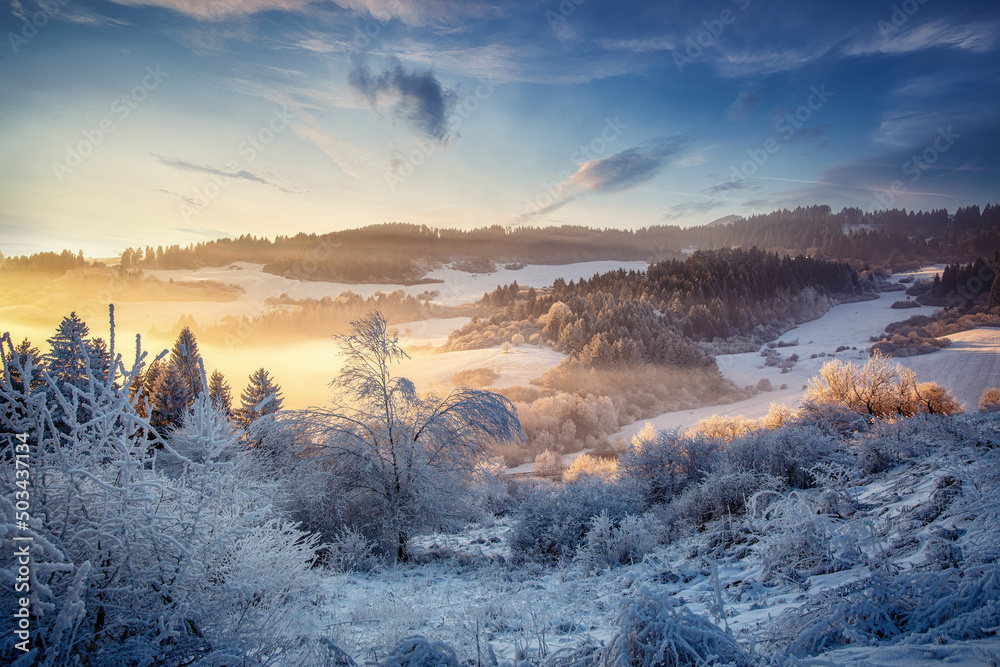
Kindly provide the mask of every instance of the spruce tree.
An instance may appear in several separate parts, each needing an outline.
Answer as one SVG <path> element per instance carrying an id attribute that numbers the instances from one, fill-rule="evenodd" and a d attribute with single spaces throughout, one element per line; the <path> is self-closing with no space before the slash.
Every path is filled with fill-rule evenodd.
<path id="1" fill-rule="evenodd" d="M 214 408 L 228 418 L 232 419 L 232 400 L 231 389 L 223 374 L 215 369 L 209 381 L 208 392 L 211 403 Z"/>
<path id="2" fill-rule="evenodd" d="M 180 333 L 170 354 L 170 365 L 177 368 L 184 385 L 186 398 L 185 408 L 189 406 L 196 396 L 200 395 L 205 389 L 202 368 L 202 360 L 195 337 L 189 327 L 185 326 Z"/>
<path id="3" fill-rule="evenodd" d="M 995 273 L 990 292 L 988 304 L 990 309 L 1000 307 L 1000 280 Z"/>
<path id="4" fill-rule="evenodd" d="M 41 371 L 45 368 L 44 359 L 40 351 L 30 343 L 29 339 L 25 338 L 22 342 L 13 348 L 13 354 L 17 357 L 19 364 L 6 364 L 11 384 L 14 388 L 27 394 L 32 393 L 44 385 L 44 380 L 41 376 Z M 29 363 L 34 367 L 28 387 L 23 386 L 23 381 L 21 377 L 21 370 L 26 368 Z M 0 353 L 4 352 L 0 347 Z"/>
<path id="5" fill-rule="evenodd" d="M 239 425 L 246 428 L 254 421 L 265 415 L 272 414 L 280 410 L 283 402 L 280 386 L 275 382 L 264 368 L 259 368 L 250 375 L 248 384 L 241 395 L 241 406 L 236 412 L 236 420 Z"/>
<path id="6" fill-rule="evenodd" d="M 187 387 L 178 366 L 168 363 L 158 379 L 158 383 L 154 395 L 154 404 L 151 414 L 151 425 L 158 430 L 166 430 L 178 427 L 181 423 L 190 403 L 187 392 Z"/>
<path id="7" fill-rule="evenodd" d="M 87 352 L 86 342 L 90 333 L 89 327 L 73 312 L 63 319 L 52 338 L 48 339 L 51 350 L 46 357 L 46 362 L 50 373 L 54 380 L 62 386 L 72 385 L 78 387 L 82 387 L 86 379 L 86 364 Z"/>

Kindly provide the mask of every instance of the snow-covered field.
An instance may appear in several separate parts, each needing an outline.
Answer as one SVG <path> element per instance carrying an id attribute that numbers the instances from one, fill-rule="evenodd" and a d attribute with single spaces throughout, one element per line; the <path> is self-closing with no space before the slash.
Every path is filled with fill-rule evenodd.
<path id="1" fill-rule="evenodd" d="M 757 658 L 787 643 L 803 662 L 754 663 L 829 665 L 996 665 L 1000 654 L 1000 638 L 996 638 L 997 596 L 996 488 L 990 485 L 998 471 L 995 451 L 975 442 L 999 436 L 996 420 L 952 449 L 947 427 L 928 437 L 922 454 L 868 478 L 847 475 L 816 490 L 786 494 L 785 515 L 765 514 L 715 523 L 648 553 L 641 563 L 589 569 L 576 560 L 556 566 L 510 563 L 505 538 L 511 527 L 507 519 L 472 527 L 458 534 L 425 536 L 412 540 L 412 550 L 420 565 L 399 566 L 374 574 L 339 574 L 326 578 L 320 623 L 331 639 L 359 661 L 385 659 L 383 652 L 407 635 L 419 634 L 454 647 L 462 664 L 520 664 L 569 665 L 558 660 L 611 641 L 623 610 L 649 595 L 667 596 L 724 628 Z M 816 539 L 828 544 L 831 565 L 810 576 L 771 577 L 764 570 L 777 564 L 772 549 L 783 540 Z M 791 572 L 810 568 L 802 551 L 796 560 L 777 563 Z M 920 617 L 938 619 L 924 631 L 922 627 Z M 904 589 L 913 599 L 893 598 Z M 960 616 L 982 604 L 982 611 Z"/>
<path id="2" fill-rule="evenodd" d="M 770 381 L 774 391 L 763 391 L 751 398 L 726 405 L 666 413 L 649 420 L 659 429 L 687 429 L 703 418 L 719 415 L 758 418 L 766 414 L 772 402 L 796 406 L 809 379 L 817 375 L 820 368 L 832 358 L 863 363 L 867 356 L 866 348 L 871 345 L 870 337 L 880 335 L 888 324 L 904 320 L 916 314 L 931 314 L 941 309 L 926 306 L 916 309 L 890 309 L 891 303 L 907 299 L 903 292 L 881 292 L 878 299 L 836 306 L 816 320 L 802 324 L 782 335 L 777 341 L 799 341 L 799 345 L 776 349 L 784 358 L 796 353 L 800 359 L 786 374 L 776 367 L 767 367 L 759 352 L 719 355 L 717 361 L 723 375 L 740 386 L 755 385 L 764 378 Z M 914 369 L 922 381 L 937 381 L 950 390 L 968 410 L 975 411 L 982 388 L 1000 383 L 1000 338 L 995 331 L 985 329 L 952 336 L 953 347 L 929 355 L 898 360 L 904 365 Z M 895 275 L 894 280 L 911 276 L 927 279 L 944 267 L 937 265 L 915 272 Z M 637 423 L 623 428 L 618 434 L 628 439 L 644 425 Z M 836 353 L 839 346 L 849 348 Z"/>

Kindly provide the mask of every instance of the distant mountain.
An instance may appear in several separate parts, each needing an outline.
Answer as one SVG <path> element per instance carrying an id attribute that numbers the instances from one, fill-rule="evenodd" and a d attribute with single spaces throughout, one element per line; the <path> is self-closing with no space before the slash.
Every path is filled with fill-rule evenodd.
<path id="1" fill-rule="evenodd" d="M 735 215 L 728 215 L 703 225 L 703 227 L 710 228 L 726 227 L 734 223 L 743 219 L 741 216 Z"/>

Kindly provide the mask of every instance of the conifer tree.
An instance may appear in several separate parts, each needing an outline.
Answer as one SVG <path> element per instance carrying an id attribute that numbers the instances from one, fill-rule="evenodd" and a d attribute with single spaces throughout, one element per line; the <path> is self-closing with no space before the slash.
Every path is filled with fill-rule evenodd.
<path id="1" fill-rule="evenodd" d="M 175 428 L 180 425 L 191 402 L 188 397 L 186 384 L 182 376 L 180 368 L 172 363 L 168 363 L 160 375 L 154 395 L 154 404 L 151 414 L 151 422 L 154 428 L 163 431 Z"/>
<path id="2" fill-rule="evenodd" d="M 90 334 L 88 325 L 73 312 L 63 319 L 52 338 L 47 339 L 51 349 L 46 358 L 48 369 L 53 378 L 62 386 L 70 385 L 82 387 L 86 379 L 86 341 Z"/>
<path id="3" fill-rule="evenodd" d="M 232 408 L 232 400 L 231 389 L 223 374 L 219 371 L 215 369 L 209 381 L 208 392 L 212 406 L 218 411 L 230 419 L 233 417 Z"/>
<path id="4" fill-rule="evenodd" d="M 1000 279 L 995 272 L 989 296 L 988 307 L 992 309 L 993 308 L 1000 307 Z"/>
<path id="5" fill-rule="evenodd" d="M 253 422 L 263 416 L 275 413 L 281 409 L 283 402 L 280 386 L 275 382 L 264 368 L 259 368 L 250 375 L 248 384 L 241 395 L 241 406 L 236 412 L 236 420 L 239 425 L 246 428 Z"/>
<path id="6" fill-rule="evenodd" d="M 180 333 L 170 354 L 170 365 L 177 368 L 185 388 L 186 398 L 186 403 L 185 407 L 189 406 L 196 396 L 200 395 L 205 390 L 202 369 L 202 360 L 195 337 L 189 327 L 185 326 Z"/>

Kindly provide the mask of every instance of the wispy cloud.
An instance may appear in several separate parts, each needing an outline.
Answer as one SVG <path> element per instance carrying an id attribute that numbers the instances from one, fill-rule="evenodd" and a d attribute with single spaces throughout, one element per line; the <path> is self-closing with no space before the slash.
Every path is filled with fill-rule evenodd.
<path id="1" fill-rule="evenodd" d="M 297 11 L 304 9 L 311 0 L 111 0 L 119 4 L 134 7 L 154 6 L 170 9 L 187 15 L 200 20 L 219 20 L 250 15 L 263 11 L 274 10 Z"/>
<path id="2" fill-rule="evenodd" d="M 992 50 L 997 45 L 998 24 L 986 22 L 958 24 L 941 19 L 937 19 L 908 29 L 904 28 L 897 33 L 877 31 L 870 36 L 850 43 L 843 49 L 846 56 L 860 56 L 874 54 L 901 54 L 935 48 L 945 48 L 976 52 L 984 52 Z"/>
<path id="3" fill-rule="evenodd" d="M 629 189 L 651 179 L 661 171 L 670 158 L 680 153 L 688 142 L 682 137 L 664 137 L 642 146 L 635 147 L 605 158 L 589 161 L 581 164 L 577 172 L 570 178 L 570 182 L 581 186 L 593 192 L 618 192 Z"/>
<path id="4" fill-rule="evenodd" d="M 150 154 L 165 166 L 185 171 L 204 173 L 229 178 L 244 180 L 277 187 L 277 185 L 266 179 L 251 172 L 244 170 L 228 171 L 194 163 L 185 160 L 163 156 L 155 154 Z"/>
<path id="5" fill-rule="evenodd" d="M 755 109 L 759 103 L 761 96 L 761 91 L 757 89 L 743 91 L 731 105 L 728 112 L 729 117 L 734 119 L 746 117 L 749 113 Z"/>
<path id="6" fill-rule="evenodd" d="M 349 86 L 364 97 L 375 112 L 378 106 L 389 105 L 392 119 L 403 123 L 443 143 L 448 143 L 450 131 L 449 121 L 457 99 L 457 93 L 444 87 L 430 71 L 407 70 L 399 61 L 392 60 L 387 69 L 381 72 L 373 72 L 364 59 L 359 59 L 348 77 Z"/>

